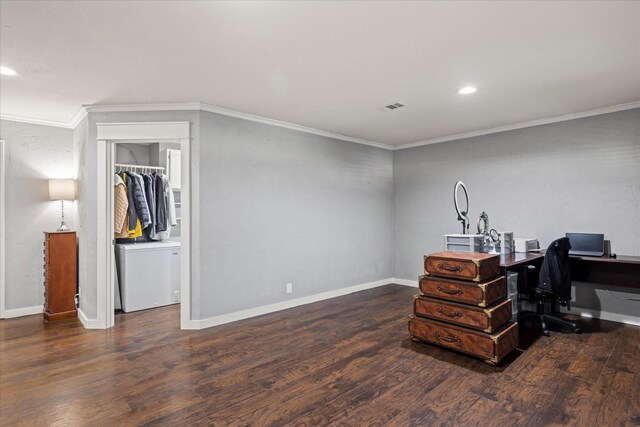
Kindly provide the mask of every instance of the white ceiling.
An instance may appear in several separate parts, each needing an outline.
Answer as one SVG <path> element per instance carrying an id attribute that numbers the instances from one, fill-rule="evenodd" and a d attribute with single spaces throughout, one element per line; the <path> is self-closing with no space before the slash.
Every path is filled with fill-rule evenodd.
<path id="1" fill-rule="evenodd" d="M 16 70 L 19 76 L 1 78 L 0 111 L 2 115 L 69 123 L 83 104 L 112 104 L 198 102 L 330 132 L 394 146 L 544 118 L 586 111 L 640 100 L 640 2 L 183 2 L 97 2 L 1 1 L 0 6 L 0 63 Z M 381 106 L 400 101 L 408 106 L 394 111 L 380 111 Z M 479 88 L 474 95 L 458 95 L 457 90 L 467 84 Z"/>

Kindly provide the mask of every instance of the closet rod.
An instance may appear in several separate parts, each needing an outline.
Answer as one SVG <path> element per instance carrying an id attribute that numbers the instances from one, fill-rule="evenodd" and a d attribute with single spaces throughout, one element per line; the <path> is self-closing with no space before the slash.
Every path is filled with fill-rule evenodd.
<path id="1" fill-rule="evenodd" d="M 165 168 L 163 167 L 149 166 L 144 165 L 124 164 L 116 164 L 118 163 L 114 164 L 115 167 L 130 168 L 134 168 L 160 170 L 165 170 Z"/>

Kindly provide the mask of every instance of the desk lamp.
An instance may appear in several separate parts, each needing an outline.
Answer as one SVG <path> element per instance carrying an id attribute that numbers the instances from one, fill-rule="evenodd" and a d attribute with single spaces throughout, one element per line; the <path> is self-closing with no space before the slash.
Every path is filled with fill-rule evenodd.
<path id="1" fill-rule="evenodd" d="M 53 201 L 61 201 L 61 224 L 57 231 L 67 231 L 70 229 L 65 225 L 64 210 L 64 200 L 74 201 L 76 197 L 76 182 L 72 179 L 51 179 L 48 181 L 49 187 L 49 199 Z"/>

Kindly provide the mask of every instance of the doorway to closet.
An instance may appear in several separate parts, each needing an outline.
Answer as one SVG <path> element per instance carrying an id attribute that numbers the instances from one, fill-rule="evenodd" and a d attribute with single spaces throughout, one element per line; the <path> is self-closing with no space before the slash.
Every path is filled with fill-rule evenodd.
<path id="1" fill-rule="evenodd" d="M 97 321 L 98 327 L 111 328 L 116 322 L 116 311 L 132 312 L 173 304 L 180 304 L 180 328 L 189 329 L 191 304 L 190 295 L 191 260 L 190 243 L 191 236 L 190 197 L 189 122 L 152 122 L 148 123 L 117 123 L 97 124 L 98 170 L 98 264 Z"/>
<path id="2" fill-rule="evenodd" d="M 114 243 L 115 266 L 114 308 L 116 313 L 115 321 L 118 322 L 118 313 L 130 313 L 180 303 L 180 265 L 181 161 L 180 144 L 164 142 L 144 143 L 115 142 L 114 182 Z"/>

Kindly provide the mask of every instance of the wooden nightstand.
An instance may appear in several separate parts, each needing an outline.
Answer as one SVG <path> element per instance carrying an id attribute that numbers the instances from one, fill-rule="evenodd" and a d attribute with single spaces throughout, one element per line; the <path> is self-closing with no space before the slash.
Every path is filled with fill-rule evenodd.
<path id="1" fill-rule="evenodd" d="M 75 300 L 77 285 L 76 274 L 77 270 L 76 259 L 76 233 L 71 231 L 66 232 L 45 232 L 44 251 L 44 311 L 43 316 L 45 320 L 50 321 L 77 316 Z"/>

